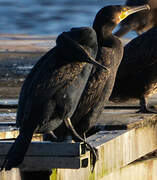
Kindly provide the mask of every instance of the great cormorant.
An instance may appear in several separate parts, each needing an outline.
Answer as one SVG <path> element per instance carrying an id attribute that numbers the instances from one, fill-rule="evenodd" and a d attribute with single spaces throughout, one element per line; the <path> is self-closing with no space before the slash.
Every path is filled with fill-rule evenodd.
<path id="1" fill-rule="evenodd" d="M 119 22 L 128 16 L 128 15 L 141 10 L 149 9 L 148 5 L 136 7 L 120 6 L 116 6 L 108 6 L 101 9 L 97 14 L 93 23 L 93 27 L 97 34 L 98 42 L 98 54 L 96 60 L 103 65 L 109 69 L 109 71 L 102 71 L 101 69 L 97 69 L 93 68 L 88 81 L 82 95 L 74 114 L 71 119 L 73 125 L 78 133 L 83 137 L 85 132 L 97 121 L 99 116 L 103 110 L 105 104 L 108 100 L 112 91 L 114 83 L 117 70 L 122 58 L 123 54 L 123 47 L 121 41 L 115 36 L 112 33 L 113 30 Z M 63 129 L 60 125 L 60 128 L 56 129 L 55 134 L 60 134 Z"/>
<path id="2" fill-rule="evenodd" d="M 147 105 L 148 103 L 148 97 L 152 96 L 152 95 L 157 93 L 157 27 L 153 28 L 134 39 L 127 44 L 124 49 L 124 55 L 121 63 L 119 67 L 114 87 L 110 100 L 115 101 L 121 101 L 128 100 L 133 98 L 137 98 L 140 99 L 140 113 L 155 112 L 153 111 L 148 109 Z"/>
<path id="3" fill-rule="evenodd" d="M 56 43 L 57 45 L 42 57 L 33 68 L 25 80 L 20 93 L 16 122 L 19 127 L 19 135 L 16 139 L 13 145 L 10 149 L 6 157 L 1 169 L 6 168 L 4 169 L 9 170 L 13 167 L 17 167 L 23 160 L 32 138 L 34 132 L 45 133 L 50 133 L 54 138 L 58 138 L 57 136 L 53 135 L 53 131 L 63 122 L 67 119 L 71 117 L 77 105 L 84 88 L 87 81 L 92 68 L 92 65 L 88 63 L 96 64 L 100 68 L 106 68 L 93 61 L 96 56 L 98 47 L 97 43 L 97 39 L 95 31 L 92 28 L 86 27 L 84 28 L 77 28 L 73 29 L 69 32 L 65 32 L 58 36 Z M 70 134 L 67 127 L 66 129 L 66 133 L 62 140 L 63 140 Z"/>
<path id="4" fill-rule="evenodd" d="M 146 11 L 138 12 L 129 16 L 125 20 L 120 23 L 120 27 L 115 33 L 116 36 L 120 37 L 124 35 L 130 31 L 134 31 L 139 35 L 157 25 L 157 17 L 156 19 L 157 11 L 157 1 L 155 0 L 127 0 L 126 3 L 126 5 L 131 6 L 135 6 L 142 5 L 147 3 L 150 7 L 150 11 Z"/>
<path id="5" fill-rule="evenodd" d="M 98 61 L 108 66 L 109 71 L 98 71 L 94 67 L 90 75 L 91 65 L 85 63 L 86 61 L 91 62 L 96 54 L 96 37 L 93 31 L 89 33 L 89 28 L 87 34 L 80 37 L 80 33 L 76 33 L 76 28 L 69 33 L 63 33 L 57 40 L 57 46 L 51 50 L 42 58 L 38 62 L 26 79 L 22 88 L 19 101 L 19 107 L 17 115 L 17 123 L 20 127 L 20 133 L 14 144 L 9 151 L 2 167 L 8 170 L 19 165 L 23 160 L 25 154 L 31 140 L 32 136 L 35 131 L 39 132 L 48 133 L 53 132 L 58 139 L 64 139 L 68 133 L 65 119 L 71 118 L 72 123 L 79 135 L 81 135 L 89 129 L 90 125 L 99 115 L 106 100 L 107 101 L 112 90 L 117 69 L 122 56 L 122 46 L 120 41 L 112 35 L 113 28 L 123 19 L 130 14 L 136 11 L 147 9 L 147 6 L 133 8 L 118 6 L 108 6 L 108 7 L 101 9 L 96 16 L 93 25 L 93 27 L 97 34 L 99 51 L 97 58 Z M 76 119 L 75 118 L 74 110 L 77 114 L 79 107 L 84 109 L 80 120 Z M 80 107 L 82 99 L 84 105 Z M 59 132 L 65 129 L 64 134 Z M 81 86 L 77 85 L 81 82 Z M 86 124 L 84 128 L 84 120 Z M 69 53 L 70 50 L 74 51 Z M 99 67 L 103 68 L 100 64 Z M 97 93 L 98 90 L 101 93 Z"/>

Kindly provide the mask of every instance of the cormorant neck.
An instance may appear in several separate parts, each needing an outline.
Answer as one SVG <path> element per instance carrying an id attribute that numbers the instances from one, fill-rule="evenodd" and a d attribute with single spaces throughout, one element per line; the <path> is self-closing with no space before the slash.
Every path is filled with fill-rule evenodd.
<path id="1" fill-rule="evenodd" d="M 110 40 L 111 42 L 113 38 L 114 40 L 114 37 L 112 33 L 112 32 L 116 25 L 112 23 L 106 23 L 106 24 L 102 26 L 104 27 L 94 26 L 93 27 L 95 31 L 96 31 L 98 43 L 99 46 L 110 46 L 108 47 L 112 46 L 110 44 Z"/>
<path id="2" fill-rule="evenodd" d="M 115 37 L 112 33 L 112 31 L 101 31 L 97 36 L 98 41 L 98 45 L 102 47 L 113 47 L 115 41 Z"/>

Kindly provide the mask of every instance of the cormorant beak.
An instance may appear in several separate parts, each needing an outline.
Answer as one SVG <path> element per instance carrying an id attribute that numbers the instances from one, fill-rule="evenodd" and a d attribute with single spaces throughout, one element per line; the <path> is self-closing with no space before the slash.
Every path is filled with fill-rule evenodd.
<path id="1" fill-rule="evenodd" d="M 68 36 L 66 32 L 64 32 L 60 35 L 59 35 L 56 41 L 57 44 L 61 47 L 63 47 L 60 49 L 64 51 L 62 52 L 67 58 L 76 59 L 76 60 L 79 59 L 78 61 L 82 62 L 86 62 L 94 65 L 105 70 L 109 71 L 108 68 L 100 64 L 92 57 L 91 56 L 87 50 L 86 50 L 79 44 Z M 71 54 L 72 49 L 73 51 Z"/>
<path id="2" fill-rule="evenodd" d="M 96 61 L 95 59 L 90 56 L 88 52 L 84 49 L 83 50 L 87 55 L 87 57 L 86 62 L 87 62 L 96 66 L 99 68 L 103 69 L 107 71 L 109 71 L 109 69 Z"/>
<path id="3" fill-rule="evenodd" d="M 119 16 L 119 22 L 118 23 L 124 19 L 128 16 L 139 11 L 146 10 L 150 10 L 150 6 L 147 4 L 140 6 L 131 6 L 133 7 L 125 6 L 123 7 L 121 12 Z"/>

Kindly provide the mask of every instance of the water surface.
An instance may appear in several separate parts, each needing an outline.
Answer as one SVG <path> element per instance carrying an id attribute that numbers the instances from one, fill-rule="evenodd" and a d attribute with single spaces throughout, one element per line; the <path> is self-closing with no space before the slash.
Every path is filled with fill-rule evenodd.
<path id="1" fill-rule="evenodd" d="M 87 26 L 91 26 L 94 18 L 99 9 L 106 5 L 115 4 L 124 4 L 125 0 L 66 0 L 0 0 L 0 33 L 31 34 L 52 35 L 56 35 L 62 32 L 62 31 L 66 31 L 73 27 Z M 136 34 L 130 33 L 126 37 L 132 37 Z"/>

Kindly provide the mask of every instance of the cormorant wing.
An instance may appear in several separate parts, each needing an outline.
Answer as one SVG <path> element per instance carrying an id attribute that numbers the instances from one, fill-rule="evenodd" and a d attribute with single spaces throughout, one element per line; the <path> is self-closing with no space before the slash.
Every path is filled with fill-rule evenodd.
<path id="1" fill-rule="evenodd" d="M 56 49 L 52 49 L 44 56 L 39 60 L 30 73 L 26 79 L 23 85 L 20 96 L 19 101 L 19 106 L 17 114 L 17 118 L 16 120 L 17 126 L 21 126 L 26 118 L 26 120 L 28 120 L 30 113 L 37 107 L 35 106 L 40 107 L 44 104 L 49 103 L 49 101 L 54 94 L 60 89 L 64 87 L 68 81 L 73 80 L 73 77 L 68 74 L 69 73 L 66 74 L 62 73 L 67 71 L 62 70 L 67 67 L 66 66 L 62 66 L 59 70 L 56 64 L 57 60 L 58 52 L 57 54 Z M 41 112 L 38 112 L 38 117 L 40 113 Z"/>
<path id="2" fill-rule="evenodd" d="M 87 124 L 91 114 L 93 113 L 93 109 L 95 106 L 99 101 L 101 97 L 103 89 L 108 78 L 110 74 L 110 72 L 108 71 L 104 71 L 93 66 L 92 70 L 85 87 L 81 96 L 80 100 L 74 113 L 71 119 L 72 122 L 78 131 L 79 132 L 83 131 L 83 128 L 86 128 L 86 124 Z M 98 60 L 99 58 L 99 63 L 100 63 L 108 68 L 109 68 L 109 65 L 108 56 L 113 55 L 113 52 L 111 48 L 105 47 L 101 47 L 100 50 L 101 51 L 100 56 L 102 57 L 97 57 Z M 77 128 L 77 123 L 80 126 L 78 127 Z"/>
<path id="3" fill-rule="evenodd" d="M 29 74 L 27 76 L 22 86 L 19 98 L 18 107 L 17 115 L 16 120 L 17 127 L 18 126 L 20 126 L 20 121 L 22 121 L 24 114 L 23 110 L 25 110 L 26 102 L 31 95 L 32 94 L 31 91 L 34 79 L 34 76 L 38 74 L 42 68 L 42 66 L 45 62 L 49 55 L 50 56 L 54 51 L 54 49 L 51 49 L 51 50 L 47 52 L 44 56 L 42 56 L 39 60 L 34 66 L 31 70 Z"/>
<path id="4" fill-rule="evenodd" d="M 140 72 L 150 68 L 156 63 L 157 63 L 157 44 L 156 46 L 157 38 L 157 28 L 155 27 L 139 36 L 131 41 L 126 45 L 124 49 L 124 53 L 122 61 L 119 68 L 118 78 L 122 78 L 123 77 L 127 74 L 132 74 Z"/>

